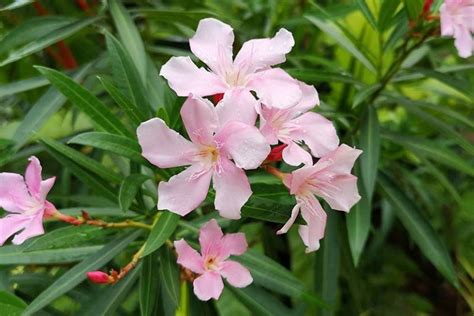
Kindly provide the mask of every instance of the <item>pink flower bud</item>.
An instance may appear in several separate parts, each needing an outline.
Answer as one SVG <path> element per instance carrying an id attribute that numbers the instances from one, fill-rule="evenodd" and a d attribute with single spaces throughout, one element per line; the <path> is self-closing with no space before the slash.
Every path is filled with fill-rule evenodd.
<path id="1" fill-rule="evenodd" d="M 99 271 L 93 271 L 91 272 L 87 272 L 87 276 L 90 281 L 97 284 L 106 284 L 111 283 L 111 277 L 107 274 L 103 272 Z"/>

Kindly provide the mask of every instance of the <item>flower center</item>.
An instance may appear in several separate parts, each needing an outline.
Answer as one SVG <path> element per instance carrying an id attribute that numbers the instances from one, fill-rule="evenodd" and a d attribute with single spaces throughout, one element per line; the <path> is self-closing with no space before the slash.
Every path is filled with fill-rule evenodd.
<path id="1" fill-rule="evenodd" d="M 217 258 L 213 256 L 206 258 L 204 265 L 206 270 L 217 270 L 219 266 L 219 264 Z"/>
<path id="2" fill-rule="evenodd" d="M 228 73 L 226 73 L 225 77 L 225 81 L 226 81 L 228 85 L 233 87 L 244 86 L 246 83 L 246 76 L 239 70 L 236 71 L 234 70 Z"/>

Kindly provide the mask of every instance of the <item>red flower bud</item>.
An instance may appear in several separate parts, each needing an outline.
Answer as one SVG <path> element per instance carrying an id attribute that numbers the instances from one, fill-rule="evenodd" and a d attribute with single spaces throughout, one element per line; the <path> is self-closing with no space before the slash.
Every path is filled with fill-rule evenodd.
<path id="1" fill-rule="evenodd" d="M 109 275 L 103 272 L 99 271 L 94 271 L 90 272 L 87 272 L 87 276 L 90 281 L 97 284 L 107 284 L 112 283 L 113 280 L 112 279 Z"/>
<path id="2" fill-rule="evenodd" d="M 282 145 L 278 145 L 272 148 L 271 151 L 265 160 L 265 162 L 270 162 L 281 161 L 282 159 L 282 152 L 287 146 L 287 144 L 280 144 Z"/>
<path id="3" fill-rule="evenodd" d="M 224 95 L 222 92 L 221 94 L 217 94 L 212 96 L 212 100 L 215 105 L 216 105 L 223 99 Z"/>

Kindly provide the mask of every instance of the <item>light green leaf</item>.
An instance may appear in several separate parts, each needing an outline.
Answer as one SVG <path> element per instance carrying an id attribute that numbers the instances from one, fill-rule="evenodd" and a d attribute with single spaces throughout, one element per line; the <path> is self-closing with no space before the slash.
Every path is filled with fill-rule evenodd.
<path id="1" fill-rule="evenodd" d="M 89 25 L 95 22 L 101 18 L 98 17 L 94 17 L 70 23 L 60 28 L 49 33 L 45 36 L 37 38 L 37 37 L 32 41 L 16 49 L 11 51 L 8 57 L 4 60 L 0 62 L 0 67 L 1 67 L 16 61 L 41 50 L 49 46 L 74 34 Z"/>
<path id="2" fill-rule="evenodd" d="M 30 304 L 25 311 L 25 315 L 34 315 L 34 314 L 48 305 L 57 298 L 66 293 L 86 279 L 86 273 L 100 268 L 115 257 L 119 253 L 140 235 L 141 231 L 136 231 L 130 234 L 123 235 L 119 238 L 106 245 L 98 251 L 72 268 L 68 270 L 51 285 L 34 299 Z"/>
<path id="3" fill-rule="evenodd" d="M 428 221 L 423 216 L 414 202 L 410 200 L 393 180 L 388 177 L 384 172 L 379 175 L 378 181 L 386 195 L 389 201 L 394 207 L 395 213 L 409 233 L 422 252 L 445 277 L 449 282 L 458 287 L 458 282 L 450 256 L 446 248 Z"/>
<path id="4" fill-rule="evenodd" d="M 67 76 L 58 71 L 44 67 L 35 67 L 44 75 L 48 78 L 48 80 L 76 106 L 90 118 L 101 130 L 113 133 L 127 136 L 131 136 L 131 134 L 117 117 L 95 96 L 90 92 Z"/>
<path id="5" fill-rule="evenodd" d="M 6 84 L 0 85 L 0 98 L 31 90 L 48 85 L 49 81 L 45 78 L 41 76 L 35 77 L 14 82 Z"/>
<path id="6" fill-rule="evenodd" d="M 404 0 L 404 3 L 407 10 L 409 16 L 411 20 L 416 21 L 417 21 L 422 12 L 424 1 L 425 0 Z"/>
<path id="7" fill-rule="evenodd" d="M 119 205 L 121 209 L 125 212 L 129 209 L 133 202 L 141 186 L 145 181 L 150 179 L 150 177 L 146 175 L 140 174 L 131 174 L 124 179 L 120 187 L 118 199 L 119 199 Z"/>
<path id="8" fill-rule="evenodd" d="M 356 0 L 356 2 L 366 19 L 374 30 L 377 30 L 377 24 L 373 15 L 365 0 Z"/>
<path id="9" fill-rule="evenodd" d="M 368 57 L 361 51 L 357 47 L 344 33 L 336 24 L 330 21 L 326 21 L 314 16 L 307 15 L 304 17 L 319 28 L 326 33 L 343 47 L 352 55 L 358 60 L 369 70 L 375 74 L 376 70 L 374 66 Z"/>
<path id="10" fill-rule="evenodd" d="M 142 257 L 144 257 L 159 249 L 174 232 L 178 224 L 180 216 L 176 214 L 167 211 L 163 211 L 158 219 L 154 225 L 150 234 L 146 242 L 146 245 Z"/>
<path id="11" fill-rule="evenodd" d="M 4 291 L 0 291 L 0 310 L 4 316 L 21 316 L 23 312 L 27 305 L 21 299 L 14 295 L 8 292 Z"/>
<path id="12" fill-rule="evenodd" d="M 34 0 L 13 0 L 13 2 L 12 3 L 1 8 L 0 7 L 0 11 L 12 10 L 26 5 L 30 4 L 34 2 Z"/>

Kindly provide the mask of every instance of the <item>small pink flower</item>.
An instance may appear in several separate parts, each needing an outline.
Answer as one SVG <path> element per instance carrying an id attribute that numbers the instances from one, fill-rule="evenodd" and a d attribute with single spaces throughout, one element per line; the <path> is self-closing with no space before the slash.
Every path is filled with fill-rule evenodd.
<path id="1" fill-rule="evenodd" d="M 30 162 L 25 173 L 25 178 L 18 174 L 10 173 L 0 173 L 0 207 L 6 210 L 9 214 L 5 217 L 0 219 L 0 246 L 4 244 L 7 239 L 14 235 L 13 243 L 17 245 L 21 244 L 27 239 L 44 234 L 43 223 L 43 217 L 50 215 L 57 210 L 50 202 L 46 201 L 46 197 L 55 182 L 55 176 L 43 181 L 41 174 L 42 168 L 39 161 L 35 156 L 29 157 Z"/>
<path id="2" fill-rule="evenodd" d="M 189 57 L 173 57 L 161 68 L 160 75 L 167 79 L 170 86 L 179 96 L 187 96 L 191 93 L 200 96 L 209 96 L 227 92 L 235 88 L 243 88 L 245 93 L 251 95 L 249 91 L 255 91 L 259 99 L 268 106 L 285 108 L 295 105 L 301 98 L 301 91 L 296 80 L 289 76 L 286 72 L 279 68 L 269 68 L 272 66 L 282 63 L 286 60 L 285 56 L 295 44 L 292 34 L 285 29 L 280 29 L 273 38 L 255 39 L 245 42 L 234 60 L 232 51 L 234 39 L 233 29 L 227 24 L 212 18 L 207 18 L 200 21 L 195 34 L 190 40 L 191 51 L 210 68 L 210 71 L 196 66 Z"/>
<path id="3" fill-rule="evenodd" d="M 113 280 L 108 274 L 101 271 L 90 271 L 92 272 L 87 272 L 87 276 L 90 281 L 97 284 L 108 284 L 113 282 Z"/>
<path id="4" fill-rule="evenodd" d="M 241 255 L 246 251 L 248 246 L 244 233 L 236 233 L 223 235 L 222 230 L 214 219 L 212 219 L 200 229 L 199 240 L 201 248 L 201 255 L 182 239 L 174 242 L 178 258 L 177 262 L 184 267 L 199 275 L 194 281 L 193 285 L 195 295 L 201 300 L 206 301 L 211 298 L 218 299 L 222 292 L 224 285 L 222 279 L 223 276 L 232 286 L 240 288 L 246 287 L 252 283 L 253 279 L 249 271 L 239 263 L 231 260 L 226 260 L 232 255 Z"/>
<path id="5" fill-rule="evenodd" d="M 339 139 L 332 122 L 328 120 L 319 114 L 308 111 L 319 103 L 318 93 L 315 88 L 300 82 L 300 87 L 303 93 L 303 97 L 299 103 L 293 107 L 286 109 L 273 108 L 262 105 L 260 109 L 260 130 L 267 140 L 272 145 L 277 144 L 279 141 L 288 145 L 282 152 L 284 161 L 289 164 L 296 166 L 302 163 L 307 164 L 312 164 L 312 160 L 311 153 L 314 157 L 320 157 L 336 149 L 339 144 Z M 309 147 L 311 154 L 304 150 L 300 145 L 303 141 Z"/>
<path id="6" fill-rule="evenodd" d="M 360 198 L 357 186 L 357 177 L 350 173 L 355 161 L 362 151 L 343 144 L 335 150 L 322 158 L 318 162 L 312 166 L 306 166 L 296 170 L 285 177 L 284 182 L 286 186 L 290 189 L 290 193 L 295 195 L 297 203 L 293 209 L 290 218 L 284 226 L 278 232 L 278 234 L 286 233 L 293 224 L 297 217 L 300 210 L 303 218 L 308 225 L 300 225 L 299 230 L 299 234 L 307 248 L 307 253 L 319 249 L 319 240 L 323 238 L 326 224 L 326 214 L 320 204 L 315 195 L 323 198 L 333 209 L 348 212 L 354 204 L 358 202 Z"/>
<path id="7" fill-rule="evenodd" d="M 441 30 L 441 34 L 445 36 L 453 36 L 455 39 L 455 45 L 461 57 L 466 58 L 471 56 L 474 51 L 474 41 L 473 37 L 474 29 L 474 0 L 445 0 L 440 9 Z"/>
<path id="8" fill-rule="evenodd" d="M 243 169 L 254 169 L 258 167 L 270 152 L 270 147 L 256 127 L 252 126 L 255 122 L 256 116 L 252 106 L 247 105 L 256 103 L 255 99 L 240 95 L 239 91 L 234 91 L 229 94 L 215 107 L 208 100 L 192 96 L 188 97 L 181 110 L 181 115 L 188 135 L 192 142 L 188 141 L 176 132 L 170 129 L 161 119 L 155 118 L 141 124 L 137 130 L 138 139 L 142 149 L 142 155 L 152 163 L 161 168 L 166 168 L 190 165 L 186 170 L 174 176 L 167 182 L 160 182 L 158 190 L 158 209 L 163 210 L 167 209 L 182 216 L 197 208 L 207 195 L 211 180 L 216 193 L 215 206 L 223 217 L 234 219 L 240 218 L 240 210 L 252 193 L 247 177 Z"/>

